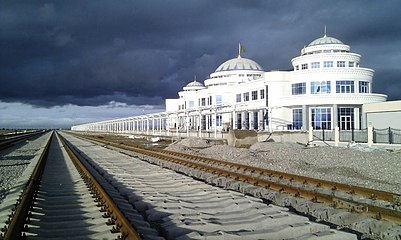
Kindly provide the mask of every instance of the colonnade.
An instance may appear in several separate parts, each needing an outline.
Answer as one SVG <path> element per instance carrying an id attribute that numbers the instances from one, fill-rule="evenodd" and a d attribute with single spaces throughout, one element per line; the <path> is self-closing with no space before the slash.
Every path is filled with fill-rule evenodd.
<path id="1" fill-rule="evenodd" d="M 268 130 L 269 117 L 268 119 L 267 109 L 235 109 L 221 107 L 223 108 L 213 108 L 193 110 L 191 111 L 186 110 L 174 112 L 165 112 L 161 113 L 136 116 L 126 118 L 103 121 L 73 126 L 71 130 L 78 131 L 85 131 L 119 133 L 124 133 L 169 136 L 177 135 L 178 136 L 187 136 L 208 137 L 219 138 L 224 135 L 218 133 L 226 133 L 231 129 Z"/>

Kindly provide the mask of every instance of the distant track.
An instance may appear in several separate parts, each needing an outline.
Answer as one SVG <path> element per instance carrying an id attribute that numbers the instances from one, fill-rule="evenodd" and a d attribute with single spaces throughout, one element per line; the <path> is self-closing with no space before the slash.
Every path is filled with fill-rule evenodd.
<path id="1" fill-rule="evenodd" d="M 0 151 L 8 148 L 16 144 L 16 143 L 24 141 L 41 135 L 46 133 L 46 131 L 38 131 L 34 132 L 19 134 L 14 135 L 6 136 L 3 135 L 1 139 L 0 140 Z"/>

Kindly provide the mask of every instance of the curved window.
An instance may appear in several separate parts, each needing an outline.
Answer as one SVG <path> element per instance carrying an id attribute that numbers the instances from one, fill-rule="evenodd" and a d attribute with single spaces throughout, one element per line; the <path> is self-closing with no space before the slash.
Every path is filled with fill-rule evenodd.
<path id="1" fill-rule="evenodd" d="M 320 62 L 312 62 L 311 64 L 311 68 L 320 68 Z"/>
<path id="2" fill-rule="evenodd" d="M 245 92 L 247 93 L 243 93 L 243 100 L 245 101 L 249 101 L 249 92 Z"/>
<path id="3" fill-rule="evenodd" d="M 298 83 L 292 84 L 292 95 L 299 95 L 306 94 L 306 83 L 304 82 L 302 83 Z"/>
<path id="4" fill-rule="evenodd" d="M 236 100 L 237 104 L 239 102 L 241 102 L 241 94 L 236 94 Z"/>
<path id="5" fill-rule="evenodd" d="M 333 61 L 324 61 L 323 66 L 325 68 L 329 68 L 333 67 Z"/>
<path id="6" fill-rule="evenodd" d="M 345 67 L 345 61 L 338 61 L 337 63 L 337 67 Z"/>
<path id="7" fill-rule="evenodd" d="M 365 81 L 359 81 L 359 93 L 369 93 L 369 82 Z"/>
<path id="8" fill-rule="evenodd" d="M 258 98 L 257 89 L 256 91 L 252 91 L 251 93 L 252 95 L 251 96 L 252 100 L 257 100 Z"/>
<path id="9" fill-rule="evenodd" d="M 216 102 L 217 106 L 218 104 L 222 104 L 222 96 L 220 95 L 216 95 Z"/>
<path id="10" fill-rule="evenodd" d="M 331 93 L 331 90 L 330 81 L 321 81 L 319 82 L 311 82 L 311 94 L 322 94 Z"/>
<path id="11" fill-rule="evenodd" d="M 336 81 L 336 93 L 354 93 L 354 81 L 342 80 L 344 81 Z"/>

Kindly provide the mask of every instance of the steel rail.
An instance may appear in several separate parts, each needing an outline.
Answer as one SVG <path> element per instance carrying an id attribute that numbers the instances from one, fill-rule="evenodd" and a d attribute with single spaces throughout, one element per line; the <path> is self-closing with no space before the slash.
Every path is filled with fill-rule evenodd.
<path id="1" fill-rule="evenodd" d="M 190 167 L 224 176 L 233 178 L 241 181 L 260 186 L 270 189 L 291 194 L 298 197 L 302 197 L 316 202 L 329 203 L 338 208 L 342 208 L 365 215 L 379 219 L 384 219 L 394 222 L 401 223 L 401 212 L 394 210 L 339 197 L 329 194 L 321 193 L 283 184 L 278 183 L 260 178 L 207 165 L 217 163 L 232 168 L 242 170 L 246 170 L 256 174 L 271 176 L 276 176 L 280 178 L 285 178 L 291 181 L 297 181 L 304 184 L 314 185 L 317 187 L 328 186 L 333 190 L 347 192 L 353 194 L 358 194 L 372 198 L 390 201 L 397 204 L 400 198 L 400 195 L 386 192 L 338 183 L 291 174 L 248 166 L 214 159 L 195 156 L 189 154 L 181 153 L 160 149 L 154 149 L 143 147 L 126 145 L 122 142 L 116 143 L 101 139 L 85 136 L 84 137 L 101 143 L 122 149 L 136 152 L 153 157 Z M 180 158 L 176 156 L 199 161 L 203 163 L 190 161 Z"/>
<path id="2" fill-rule="evenodd" d="M 113 231 L 118 231 L 122 233 L 120 239 L 138 240 L 142 239 L 133 227 L 131 223 L 127 219 L 114 202 L 107 192 L 96 179 L 89 171 L 79 159 L 65 139 L 62 136 L 58 135 L 60 139 L 62 144 L 76 167 L 87 184 L 96 197 L 96 201 L 100 203 L 97 205 L 102 207 L 102 211 L 104 211 L 104 217 L 110 217 L 108 224 L 114 224 Z"/>
<path id="3" fill-rule="evenodd" d="M 6 226 L 2 229 L 3 233 L 4 239 L 20 239 L 22 231 L 23 231 L 25 222 L 28 216 L 29 210 L 30 205 L 33 198 L 36 190 L 40 181 L 40 177 L 44 169 L 44 168 L 49 150 L 49 147 L 53 137 L 55 136 L 53 132 L 45 146 L 44 150 L 41 154 L 37 164 L 34 169 L 25 189 L 23 191 L 16 204 L 15 210 L 11 214 L 7 220 L 8 226 Z"/>
<path id="4" fill-rule="evenodd" d="M 184 153 L 180 153 L 162 149 L 153 149 L 156 151 L 163 153 L 185 158 L 202 162 L 207 163 L 217 163 L 217 164 L 233 168 L 236 168 L 245 171 L 249 171 L 256 174 L 269 176 L 270 177 L 277 177 L 281 179 L 286 179 L 290 181 L 295 181 L 339 191 L 347 192 L 352 194 L 364 196 L 373 199 L 378 199 L 390 202 L 397 205 L 401 205 L 401 195 L 393 193 L 372 189 L 365 188 L 357 186 L 335 182 L 303 176 L 288 173 L 272 170 L 255 167 L 242 164 L 235 163 L 198 156 L 196 156 Z"/>

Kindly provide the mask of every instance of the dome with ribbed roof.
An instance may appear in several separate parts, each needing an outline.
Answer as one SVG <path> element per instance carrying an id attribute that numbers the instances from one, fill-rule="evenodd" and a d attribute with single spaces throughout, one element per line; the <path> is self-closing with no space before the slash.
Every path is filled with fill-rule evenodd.
<path id="1" fill-rule="evenodd" d="M 191 82 L 184 87 L 183 90 L 189 91 L 192 90 L 198 90 L 203 89 L 206 87 L 203 84 L 195 80 Z"/>
<path id="2" fill-rule="evenodd" d="M 216 72 L 228 71 L 237 70 L 256 70 L 263 71 L 263 69 L 259 64 L 252 60 L 251 59 L 243 58 L 240 56 L 236 57 L 238 58 L 234 58 L 227 61 L 221 64 L 215 71 Z"/>
<path id="3" fill-rule="evenodd" d="M 309 47 L 318 45 L 333 44 L 344 44 L 341 41 L 333 37 L 329 37 L 325 35 L 324 36 L 313 41 L 307 46 Z"/>

